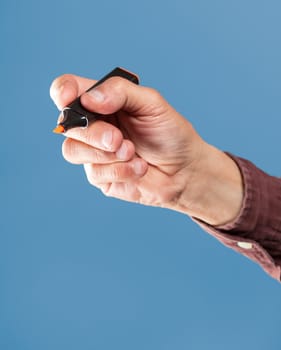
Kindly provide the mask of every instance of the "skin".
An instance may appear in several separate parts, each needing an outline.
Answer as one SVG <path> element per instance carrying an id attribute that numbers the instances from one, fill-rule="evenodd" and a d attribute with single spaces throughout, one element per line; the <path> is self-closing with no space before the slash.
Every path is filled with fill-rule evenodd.
<path id="1" fill-rule="evenodd" d="M 85 129 L 77 128 L 66 131 L 62 149 L 64 159 L 75 164 L 83 164 L 89 183 L 98 188 L 106 195 L 141 204 L 162 207 L 178 211 L 199 219 L 213 226 L 223 225 L 236 219 L 241 207 L 243 198 L 243 185 L 240 172 L 235 162 L 223 152 L 204 141 L 198 134 L 188 120 L 181 115 L 154 89 L 136 85 L 124 79 L 116 77 L 107 80 L 89 93 L 83 93 L 96 81 L 68 74 L 57 78 L 51 85 L 50 95 L 60 110 L 80 95 L 82 104 L 85 108 L 105 115 L 104 119 L 95 122 Z"/>

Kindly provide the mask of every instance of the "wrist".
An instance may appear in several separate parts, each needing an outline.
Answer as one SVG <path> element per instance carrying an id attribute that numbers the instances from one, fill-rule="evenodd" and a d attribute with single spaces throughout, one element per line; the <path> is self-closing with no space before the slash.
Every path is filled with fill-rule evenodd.
<path id="1" fill-rule="evenodd" d="M 223 225 L 235 219 L 238 215 L 242 205 L 243 197 L 243 183 L 241 174 L 239 169 L 235 162 L 228 155 L 216 148 L 206 143 L 205 142 L 200 158 L 197 162 L 192 171 L 192 176 L 187 168 L 186 184 L 173 209 L 184 213 L 207 223 L 213 226 Z"/>

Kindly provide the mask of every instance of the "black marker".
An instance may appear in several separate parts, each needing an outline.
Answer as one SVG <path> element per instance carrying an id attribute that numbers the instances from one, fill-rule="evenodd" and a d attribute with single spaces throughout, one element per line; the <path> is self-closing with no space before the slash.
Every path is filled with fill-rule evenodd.
<path id="1" fill-rule="evenodd" d="M 72 128 L 79 127 L 87 127 L 91 121 L 94 121 L 101 117 L 102 115 L 98 113 L 91 112 L 85 109 L 81 104 L 80 100 L 80 96 L 62 110 L 62 120 L 60 120 L 57 126 L 53 131 L 56 133 L 63 133 Z M 126 79 L 138 85 L 139 81 L 137 76 L 132 73 L 125 70 L 121 68 L 117 67 L 108 74 L 101 79 L 95 84 L 86 91 L 87 92 L 96 87 L 103 82 L 111 77 L 118 76 Z"/>

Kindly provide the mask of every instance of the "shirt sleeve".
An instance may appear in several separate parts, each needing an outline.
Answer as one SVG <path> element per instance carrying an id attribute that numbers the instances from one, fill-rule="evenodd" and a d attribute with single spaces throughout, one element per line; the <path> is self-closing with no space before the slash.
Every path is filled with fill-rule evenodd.
<path id="1" fill-rule="evenodd" d="M 281 263 L 281 179 L 265 173 L 248 160 L 226 153 L 229 156 L 235 161 L 241 171 L 244 187 L 244 194 L 243 203 L 240 211 L 235 220 L 222 226 L 212 226 L 205 223 L 196 218 L 191 218 L 207 232 L 213 236 L 226 246 L 240 253 L 259 264 L 270 276 L 280 281 Z"/>

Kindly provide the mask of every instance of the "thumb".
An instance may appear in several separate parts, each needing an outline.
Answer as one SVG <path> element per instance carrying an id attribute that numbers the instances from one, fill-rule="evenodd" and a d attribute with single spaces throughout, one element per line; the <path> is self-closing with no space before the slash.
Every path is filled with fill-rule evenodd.
<path id="1" fill-rule="evenodd" d="M 112 77 L 93 89 L 83 94 L 80 99 L 82 104 L 87 110 L 107 115 L 108 114 L 112 114 L 120 110 L 123 110 L 133 115 L 140 115 L 145 116 L 158 113 L 157 115 L 164 113 L 169 105 L 161 95 L 154 89 L 137 85 L 123 78 L 117 77 Z"/>

